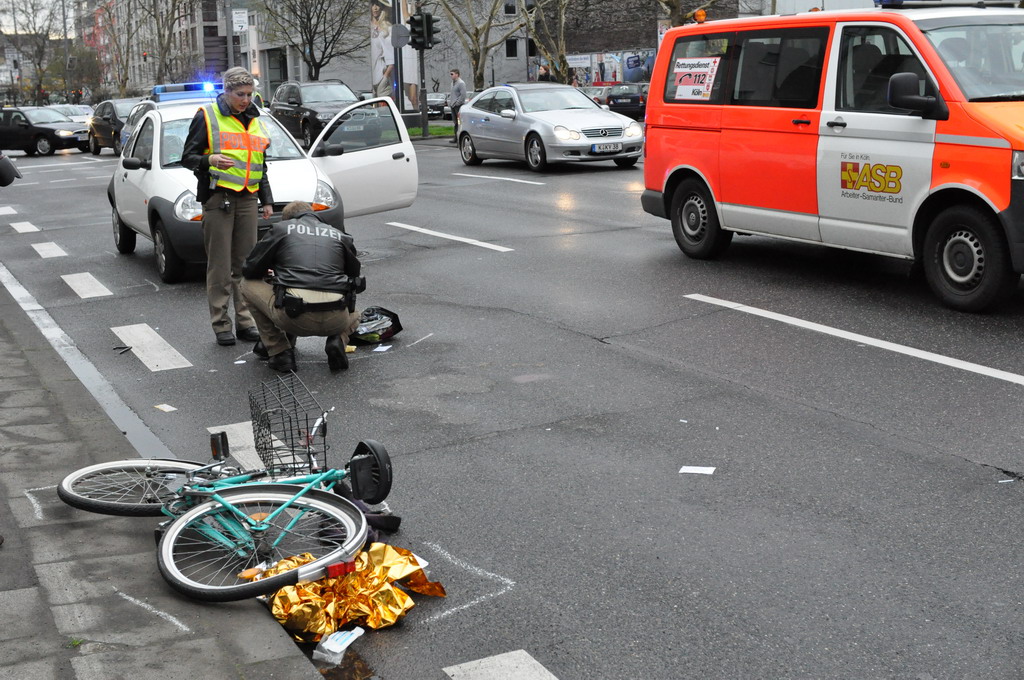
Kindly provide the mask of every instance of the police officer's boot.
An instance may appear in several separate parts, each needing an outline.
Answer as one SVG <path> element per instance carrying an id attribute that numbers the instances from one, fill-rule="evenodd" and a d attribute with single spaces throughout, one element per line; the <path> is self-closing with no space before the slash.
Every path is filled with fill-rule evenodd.
<path id="1" fill-rule="evenodd" d="M 327 355 L 329 368 L 332 372 L 336 372 L 347 369 L 349 364 L 344 344 L 342 344 L 340 336 L 335 335 L 333 336 L 328 336 L 325 343 L 325 351 Z"/>
<path id="2" fill-rule="evenodd" d="M 268 361 L 268 366 L 275 371 L 282 372 L 296 371 L 297 369 L 295 358 L 294 349 L 290 348 L 278 354 L 271 356 Z"/>

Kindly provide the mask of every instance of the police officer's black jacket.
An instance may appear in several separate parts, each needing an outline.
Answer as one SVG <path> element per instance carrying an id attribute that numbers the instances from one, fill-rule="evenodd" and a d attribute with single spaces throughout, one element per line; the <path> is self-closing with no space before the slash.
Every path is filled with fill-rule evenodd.
<path id="1" fill-rule="evenodd" d="M 269 269 L 274 270 L 276 282 L 286 287 L 342 293 L 348 293 L 352 287 L 349 277 L 359 277 L 360 265 L 351 236 L 318 220 L 311 211 L 290 220 L 278 222 L 257 243 L 243 265 L 243 276 L 249 279 L 261 279 Z"/>

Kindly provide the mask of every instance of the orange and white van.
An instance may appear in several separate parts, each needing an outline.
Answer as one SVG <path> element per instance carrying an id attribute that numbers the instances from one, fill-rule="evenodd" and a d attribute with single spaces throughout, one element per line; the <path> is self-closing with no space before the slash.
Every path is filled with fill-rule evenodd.
<path id="1" fill-rule="evenodd" d="M 666 34 L 658 52 L 647 104 L 643 207 L 649 213 L 669 219 L 679 248 L 690 257 L 706 259 L 722 254 L 735 233 L 765 235 L 919 261 L 932 290 L 947 306 L 966 311 L 982 311 L 1013 293 L 1024 269 L 1024 10 L 992 2 L 953 5 L 939 0 L 872 8 L 716 21 L 673 28 Z"/>

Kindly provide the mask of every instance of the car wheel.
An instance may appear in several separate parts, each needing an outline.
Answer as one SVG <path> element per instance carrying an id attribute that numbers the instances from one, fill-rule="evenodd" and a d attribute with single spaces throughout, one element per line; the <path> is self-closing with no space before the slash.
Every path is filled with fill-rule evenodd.
<path id="1" fill-rule="evenodd" d="M 87 142 L 79 145 L 78 148 L 81 153 L 88 153 L 90 150 L 89 144 Z"/>
<path id="2" fill-rule="evenodd" d="M 526 141 L 526 160 L 530 169 L 536 172 L 542 171 L 547 167 L 546 152 L 540 137 L 535 134 L 531 134 Z"/>
<path id="3" fill-rule="evenodd" d="M 122 152 L 122 147 L 120 139 L 120 133 L 116 131 L 113 135 L 113 149 L 115 156 L 121 156 Z"/>
<path id="4" fill-rule="evenodd" d="M 117 211 L 116 207 L 112 207 L 112 222 L 114 241 L 117 251 L 123 254 L 130 254 L 135 251 L 137 238 L 136 232 L 127 226 L 121 219 Z"/>
<path id="5" fill-rule="evenodd" d="M 733 232 L 721 230 L 715 205 L 702 181 L 693 178 L 682 181 L 673 195 L 670 215 L 673 233 L 678 246 L 687 256 L 697 259 L 712 259 L 723 253 L 732 240 Z"/>
<path id="6" fill-rule="evenodd" d="M 175 283 L 181 280 L 185 267 L 185 263 L 176 253 L 167 235 L 166 230 L 161 220 L 157 219 L 153 227 L 153 237 L 157 271 L 162 281 L 166 283 Z"/>
<path id="7" fill-rule="evenodd" d="M 304 148 L 308 150 L 312 145 L 313 141 L 309 125 L 304 122 L 301 129 L 302 136 L 302 141 Z"/>
<path id="8" fill-rule="evenodd" d="M 36 153 L 43 155 L 53 155 L 56 150 L 51 141 L 45 135 L 40 135 L 35 139 L 34 146 Z"/>
<path id="9" fill-rule="evenodd" d="M 1005 299 L 1015 288 L 1020 276 L 1013 271 L 1006 243 L 998 226 L 989 215 L 971 206 L 954 206 L 943 211 L 935 218 L 925 236 L 923 255 L 923 268 L 929 286 L 944 305 L 961 311 L 974 312 L 982 311 Z"/>
<path id="10" fill-rule="evenodd" d="M 92 155 L 99 155 L 102 149 L 99 144 L 98 140 L 94 135 L 90 134 L 89 137 L 89 148 Z"/>
<path id="11" fill-rule="evenodd" d="M 625 158 L 615 159 L 614 162 L 619 168 L 630 168 L 636 165 L 638 161 L 638 157 L 632 157 L 630 158 Z"/>
<path id="12" fill-rule="evenodd" d="M 460 140 L 460 155 L 465 165 L 470 166 L 481 165 L 482 159 L 476 154 L 474 142 L 469 134 L 463 134 Z"/>

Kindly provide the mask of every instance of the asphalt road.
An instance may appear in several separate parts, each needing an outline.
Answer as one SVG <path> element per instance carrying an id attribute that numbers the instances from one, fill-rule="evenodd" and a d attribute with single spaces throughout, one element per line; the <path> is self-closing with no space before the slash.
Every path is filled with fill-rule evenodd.
<path id="1" fill-rule="evenodd" d="M 1024 674 L 1024 609 L 1016 534 L 1022 533 L 1024 286 L 1006 308 L 982 317 L 944 310 L 902 261 L 742 236 L 718 262 L 689 261 L 676 248 L 668 223 L 641 211 L 642 167 L 572 166 L 531 174 L 523 164 L 496 162 L 466 168 L 452 146 L 419 144 L 420 194 L 412 208 L 349 220 L 369 282 L 360 303 L 398 311 L 405 329 L 383 352 L 360 347 L 345 375 L 329 374 L 319 341 L 299 341 L 299 374 L 332 413 L 332 462 L 341 465 L 360 438 L 377 438 L 391 451 L 397 479 L 388 506 L 405 520 L 393 542 L 423 556 L 450 594 L 444 601 L 423 597 L 400 626 L 366 635 L 357 644 L 358 655 L 383 679 L 446 677 L 442 668 L 521 649 L 558 678 L 1017 678 Z M 42 306 L 162 445 L 181 458 L 204 458 L 208 428 L 248 421 L 247 391 L 272 374 L 245 346 L 218 347 L 209 328 L 201 277 L 170 287 L 158 281 L 148 241 L 129 257 L 114 250 L 105 188 L 115 161 L 107 149 L 99 158 L 68 151 L 49 158 L 16 157 L 25 179 L 3 190 L 1 205 L 17 210 L 0 225 L 27 221 L 39 232 L 0 226 L 0 261 Z M 111 330 L 146 323 L 192 365 L 153 372 Z M 83 299 L 60 277 L 88 272 L 112 293 Z M 67 255 L 43 258 L 31 244 L 53 242 Z M 679 471 L 686 466 L 715 469 L 711 475 Z"/>

